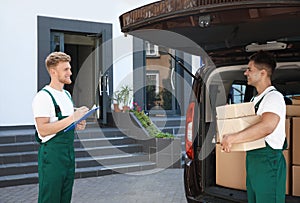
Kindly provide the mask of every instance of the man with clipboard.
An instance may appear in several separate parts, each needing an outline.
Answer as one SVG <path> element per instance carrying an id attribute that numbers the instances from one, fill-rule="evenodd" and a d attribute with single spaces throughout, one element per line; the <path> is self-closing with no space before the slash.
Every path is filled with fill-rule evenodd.
<path id="1" fill-rule="evenodd" d="M 46 59 L 45 63 L 49 74 L 51 78 L 50 84 L 46 86 L 40 91 L 38 92 L 33 101 L 32 105 L 35 122 L 35 126 L 38 133 L 37 139 L 40 143 L 38 158 L 39 190 L 38 202 L 47 202 L 51 203 L 56 202 L 64 203 L 71 202 L 72 193 L 72 189 L 74 181 L 75 172 L 74 137 L 74 128 L 71 130 L 65 131 L 66 128 L 84 116 L 88 112 L 88 108 L 83 106 L 79 108 L 74 112 L 74 108 L 70 93 L 63 89 L 65 84 L 71 84 L 70 76 L 72 75 L 70 63 L 71 59 L 69 55 L 61 52 L 52 52 Z M 83 120 L 75 126 L 76 130 L 84 130 L 87 122 Z"/>

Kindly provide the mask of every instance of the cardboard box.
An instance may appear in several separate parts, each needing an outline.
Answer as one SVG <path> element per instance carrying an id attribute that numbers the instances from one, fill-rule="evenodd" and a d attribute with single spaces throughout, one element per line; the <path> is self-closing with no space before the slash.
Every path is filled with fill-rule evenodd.
<path id="1" fill-rule="evenodd" d="M 300 100 L 298 99 L 292 99 L 292 104 L 295 105 L 300 105 Z"/>
<path id="2" fill-rule="evenodd" d="M 245 164 L 246 156 L 246 152 L 234 152 L 228 153 L 222 152 L 220 144 L 216 144 L 216 184 L 218 185 L 235 189 L 246 190 L 246 168 Z M 291 168 L 290 159 L 290 150 L 284 150 L 283 152 L 286 162 L 286 166 L 287 171 L 286 176 L 286 195 L 290 195 L 290 166 Z M 300 173 L 299 176 L 300 179 Z"/>
<path id="3" fill-rule="evenodd" d="M 220 137 L 220 141 L 222 141 L 222 137 L 226 134 L 238 132 L 260 121 L 260 116 L 254 115 L 255 116 L 250 116 L 238 118 L 226 119 L 221 119 L 223 120 L 218 119 L 217 121 L 217 125 L 218 133 Z"/>
<path id="4" fill-rule="evenodd" d="M 245 162 L 246 152 L 235 152 L 229 153 L 221 152 L 221 148 L 220 144 L 216 144 L 216 184 L 222 186 L 231 188 L 235 189 L 246 190 L 246 171 Z"/>
<path id="5" fill-rule="evenodd" d="M 290 117 L 296 116 L 300 116 L 300 105 L 286 105 L 286 116 L 292 116 Z"/>
<path id="6" fill-rule="evenodd" d="M 293 166 L 292 169 L 292 195 L 295 196 L 300 196 L 300 166 Z"/>
<path id="7" fill-rule="evenodd" d="M 228 119 L 242 117 L 248 116 L 255 115 L 254 103 L 252 102 L 248 102 L 244 103 L 234 104 L 220 106 L 216 107 L 217 120 L 218 119 Z"/>
<path id="8" fill-rule="evenodd" d="M 262 148 L 266 146 L 264 138 L 263 138 L 250 142 L 235 144 L 233 144 L 231 148 L 231 151 L 246 151 Z"/>
<path id="9" fill-rule="evenodd" d="M 296 165 L 300 165 L 300 131 L 300 117 L 293 117 L 292 120 L 292 155 L 293 161 L 292 159 L 292 164 Z M 300 178 L 299 181 L 300 183 Z"/>
<path id="10" fill-rule="evenodd" d="M 292 99 L 292 104 L 295 105 L 300 105 L 300 96 L 293 96 Z"/>
<path id="11" fill-rule="evenodd" d="M 226 134 L 238 132 L 256 123 L 260 120 L 260 116 L 251 116 L 236 118 L 220 120 L 217 120 L 218 136 L 218 140 L 221 142 L 224 134 L 225 135 Z M 264 138 L 262 138 L 257 140 L 250 142 L 235 144 L 232 145 L 231 151 L 246 151 L 266 147 Z"/>
<path id="12" fill-rule="evenodd" d="M 286 161 L 286 171 L 287 169 L 286 174 L 286 195 L 290 195 L 290 179 L 291 181 L 290 173 L 290 169 L 291 165 L 290 160 L 290 150 L 284 150 L 283 153 L 284 156 Z"/>

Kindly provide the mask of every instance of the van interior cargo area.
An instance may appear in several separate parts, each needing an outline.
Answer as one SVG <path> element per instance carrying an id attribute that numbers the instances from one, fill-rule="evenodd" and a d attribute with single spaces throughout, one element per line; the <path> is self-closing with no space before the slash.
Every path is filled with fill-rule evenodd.
<path id="1" fill-rule="evenodd" d="M 287 106 L 286 127 L 286 134 L 288 142 L 288 149 L 283 151 L 287 166 L 286 196 L 289 202 L 298 201 L 291 198 L 293 196 L 300 196 L 298 187 L 300 168 L 299 151 L 296 143 L 300 143 L 299 132 L 300 134 L 300 97 L 296 97 L 300 94 L 300 62 L 279 62 L 273 76 L 273 84 L 286 98 L 289 102 Z M 205 192 L 210 195 L 228 199 L 246 201 L 246 183 L 245 158 L 246 152 L 233 152 L 229 153 L 221 152 L 219 144 L 217 144 L 212 156 L 207 158 L 206 164 L 213 164 L 215 168 L 213 177 L 207 174 L 210 179 L 207 183 Z M 247 64 L 243 65 L 219 67 L 212 71 L 206 85 L 212 88 L 207 89 L 208 98 L 206 106 L 206 125 L 216 125 L 216 116 L 215 107 L 228 104 L 229 102 L 236 103 L 245 102 L 245 90 L 247 86 L 246 78 L 243 74 L 247 67 Z M 232 93 L 232 88 L 237 89 L 239 100 L 229 101 Z M 217 138 L 217 127 L 213 134 L 208 134 L 207 138 L 212 139 L 212 146 Z M 253 90 L 251 94 L 257 94 Z M 292 105 L 292 100 L 294 104 Z"/>

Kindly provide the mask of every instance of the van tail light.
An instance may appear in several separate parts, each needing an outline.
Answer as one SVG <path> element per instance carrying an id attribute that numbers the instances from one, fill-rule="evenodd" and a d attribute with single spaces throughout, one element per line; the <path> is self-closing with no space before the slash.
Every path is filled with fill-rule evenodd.
<path id="1" fill-rule="evenodd" d="M 191 102 L 188 107 L 186 115 L 186 121 L 185 138 L 185 147 L 187 156 L 192 160 L 194 159 L 193 141 L 194 139 L 194 126 L 193 122 L 194 118 L 194 114 L 195 102 Z"/>

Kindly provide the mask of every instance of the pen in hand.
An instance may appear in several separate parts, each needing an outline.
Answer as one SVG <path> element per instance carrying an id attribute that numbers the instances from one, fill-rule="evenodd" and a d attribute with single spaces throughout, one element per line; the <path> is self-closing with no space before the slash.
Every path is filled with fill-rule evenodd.
<path id="1" fill-rule="evenodd" d="M 73 118 L 75 122 L 76 121 L 78 120 L 87 113 L 89 109 L 85 106 L 81 106 L 83 107 L 75 108 L 74 106 L 74 110 L 75 110 L 73 114 Z"/>

